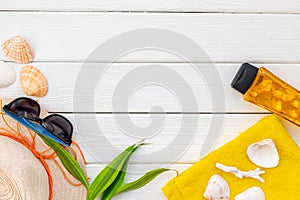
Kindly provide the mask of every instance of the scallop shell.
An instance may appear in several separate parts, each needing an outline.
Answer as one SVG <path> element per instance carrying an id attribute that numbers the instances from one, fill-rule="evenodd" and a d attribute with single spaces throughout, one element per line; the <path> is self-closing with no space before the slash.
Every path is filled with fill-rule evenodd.
<path id="1" fill-rule="evenodd" d="M 22 63 L 25 64 L 30 62 L 33 61 L 34 57 L 34 53 L 31 47 L 25 40 L 25 39 L 20 36 L 15 36 L 10 39 L 4 42 L 2 46 L 2 49 L 5 55 L 9 59 L 18 63 Z"/>
<path id="2" fill-rule="evenodd" d="M 252 162 L 258 166 L 265 168 L 273 168 L 278 166 L 279 162 L 279 155 L 275 144 L 272 139 L 265 139 L 261 141 L 253 144 L 248 147 L 247 152 L 249 158 Z"/>
<path id="3" fill-rule="evenodd" d="M 14 71 L 9 65 L 4 62 L 0 61 L 0 88 L 8 86 L 14 83 L 16 79 L 16 75 Z"/>
<path id="4" fill-rule="evenodd" d="M 48 82 L 46 78 L 40 70 L 32 66 L 25 66 L 21 69 L 20 74 L 20 80 L 21 86 L 23 90 L 26 95 L 31 96 L 42 97 L 46 95 L 48 91 Z"/>
<path id="5" fill-rule="evenodd" d="M 253 187 L 252 187 L 239 194 L 236 196 L 235 196 L 234 200 L 263 200 L 267 199 L 265 197 L 264 191 L 259 187 L 255 186 Z"/>
<path id="6" fill-rule="evenodd" d="M 230 190 L 229 191 L 229 186 L 225 179 L 220 176 L 216 174 L 211 177 L 209 181 L 203 196 L 207 199 L 210 200 L 229 200 Z"/>

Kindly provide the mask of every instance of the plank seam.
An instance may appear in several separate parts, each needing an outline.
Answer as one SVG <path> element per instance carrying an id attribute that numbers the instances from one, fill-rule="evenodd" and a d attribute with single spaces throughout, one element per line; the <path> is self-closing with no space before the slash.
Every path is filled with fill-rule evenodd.
<path id="1" fill-rule="evenodd" d="M 181 14 L 187 13 L 185 14 L 235 14 L 256 15 L 262 15 L 262 14 L 266 15 L 270 14 L 287 15 L 299 15 L 300 11 L 298 12 L 280 12 L 266 11 L 262 12 L 244 11 L 240 11 L 236 12 L 232 11 L 233 12 L 227 11 L 177 11 L 156 11 L 152 10 L 148 11 L 144 10 L 137 11 L 137 10 L 97 10 L 55 10 L 48 9 L 38 10 L 31 10 L 17 9 L 19 10 L 0 9 L 0 12 L 21 12 L 28 13 L 32 12 L 49 13 L 152 13 L 157 14 L 155 13 L 162 14 L 168 14 L 168 13 L 172 14 L 176 13 Z"/>
<path id="2" fill-rule="evenodd" d="M 165 114 L 170 115 L 187 114 L 187 115 L 194 114 L 200 115 L 202 114 L 221 115 L 223 114 L 228 115 L 232 115 L 247 114 L 251 115 L 256 114 L 272 114 L 269 112 L 50 112 L 48 113 L 52 113 L 71 114 L 106 114 L 110 115 L 115 114 L 121 114 L 119 115 L 126 114 L 134 115 L 147 114 Z"/>
<path id="3" fill-rule="evenodd" d="M 181 61 L 183 62 L 175 61 L 128 61 L 118 61 L 111 63 L 103 61 L 96 61 L 86 62 L 83 60 L 75 60 L 71 61 L 65 60 L 48 60 L 50 61 L 44 60 L 37 60 L 32 62 L 31 63 L 31 64 L 38 63 L 63 63 L 82 64 L 87 64 L 85 63 L 92 64 L 132 64 L 130 63 L 137 64 L 143 64 L 147 63 L 152 64 L 186 64 L 190 63 L 199 64 L 241 64 L 246 61 L 224 61 L 204 62 L 187 62 Z M 260 62 L 250 62 L 253 64 L 266 64 L 270 65 L 275 64 L 283 64 L 281 65 L 288 64 L 300 64 L 300 60 L 298 61 L 293 61 L 289 62 L 287 61 L 283 62 L 279 61 L 278 62 L 274 61 L 266 62 L 268 61 Z M 15 63 L 11 61 L 7 61 L 3 60 L 7 63 L 9 63 L 13 64 Z"/>

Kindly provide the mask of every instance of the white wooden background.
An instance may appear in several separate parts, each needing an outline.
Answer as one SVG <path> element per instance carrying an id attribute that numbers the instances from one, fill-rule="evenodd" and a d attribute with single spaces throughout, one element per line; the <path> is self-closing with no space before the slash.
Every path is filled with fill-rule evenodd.
<path id="1" fill-rule="evenodd" d="M 112 144 L 121 149 L 133 143 L 135 139 L 122 133 L 112 115 L 123 115 L 127 113 L 113 113 L 111 102 L 114 88 L 118 81 L 127 72 L 137 67 L 151 63 L 161 63 L 173 69 L 184 77 L 192 88 L 197 97 L 198 103 L 198 109 L 191 113 L 181 113 L 180 106 L 169 93 L 156 86 L 139 91 L 129 104 L 130 117 L 138 126 L 146 126 L 150 123 L 149 119 L 150 109 L 153 105 L 161 105 L 167 113 L 165 126 L 158 135 L 150 139 L 153 143 L 148 147 L 142 148 L 133 159 L 133 163 L 130 167 L 131 171 L 143 171 L 152 167 L 160 167 L 165 158 L 158 157 L 150 161 L 144 162 L 139 158 L 169 144 L 169 140 L 175 137 L 180 126 L 182 115 L 189 117 L 199 115 L 200 121 L 193 143 L 181 158 L 170 165 L 164 164 L 182 171 L 200 159 L 199 154 L 203 144 L 202 136 L 206 133 L 212 116 L 226 113 L 221 136 L 217 143 L 216 147 L 221 145 L 234 138 L 237 134 L 253 124 L 262 117 L 268 115 L 266 111 L 243 101 L 240 94 L 230 88 L 230 83 L 240 64 L 246 61 L 259 65 L 263 64 L 276 74 L 300 89 L 299 75 L 300 71 L 300 2 L 296 0 L 253 0 L 249 1 L 235 0 L 121 0 L 117 1 L 103 0 L 67 0 L 63 1 L 57 0 L 48 1 L 30 0 L 11 0 L 9 1 L 0 1 L 0 43 L 14 35 L 23 35 L 32 45 L 36 52 L 36 57 L 33 65 L 41 69 L 49 79 L 50 87 L 48 95 L 44 98 L 40 99 L 40 103 L 51 112 L 61 113 L 74 122 L 73 107 L 73 95 L 75 82 L 82 63 L 87 57 L 98 45 L 116 35 L 124 32 L 141 28 L 163 28 L 175 31 L 187 36 L 199 44 L 207 53 L 219 72 L 222 79 L 222 85 L 209 86 L 216 89 L 224 87 L 226 97 L 225 110 L 213 111 L 210 105 L 211 101 L 207 95 L 207 87 L 203 81 L 196 76 L 192 68 L 187 64 L 175 57 L 154 51 L 143 51 L 126 56 L 119 60 L 111 66 L 109 76 L 103 79 L 106 86 L 105 90 L 95 94 L 95 109 L 77 113 L 83 121 L 87 115 L 96 114 L 99 123 L 108 139 Z M 118 196 L 114 199 L 153 200 L 165 199 L 160 189 L 175 174 L 166 173 L 144 188 Z M 102 152 L 107 154 L 106 147 L 92 139 L 83 147 L 88 163 L 89 175 L 93 178 L 102 167 L 104 163 L 98 163 L 86 149 L 95 148 Z M 8 88 L 0 89 L 0 95 L 15 97 L 23 95 L 17 82 Z M 287 122 L 284 122 L 294 138 L 300 144 L 299 128 Z M 80 139 L 79 134 L 93 135 L 98 125 L 90 126 L 86 125 L 85 132 L 75 133 L 75 138 Z M 136 173 L 130 173 L 127 181 L 132 181 L 142 174 Z M 193 62 L 201 63 L 204 68 L 208 63 L 200 58 L 194 58 Z M 108 61 L 104 57 L 94 61 L 90 65 Z M 17 73 L 22 65 L 10 63 Z M 176 88 L 180 89 L 180 85 L 174 84 Z M 1 53 L 0 59 L 6 60 Z"/>

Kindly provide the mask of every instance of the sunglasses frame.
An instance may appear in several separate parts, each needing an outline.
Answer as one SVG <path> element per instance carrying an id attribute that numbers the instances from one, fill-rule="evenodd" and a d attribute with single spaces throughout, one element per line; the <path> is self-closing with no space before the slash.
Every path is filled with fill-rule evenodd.
<path id="1" fill-rule="evenodd" d="M 20 97 L 15 99 L 8 104 L 3 106 L 2 111 L 15 120 L 19 122 L 23 125 L 38 133 L 42 135 L 44 135 L 53 140 L 65 146 L 70 146 L 72 142 L 73 129 L 73 125 L 72 124 L 68 119 L 61 115 L 57 114 L 53 114 L 49 115 L 44 118 L 40 118 L 41 107 L 40 107 L 39 103 L 30 98 L 26 97 Z M 65 120 L 70 126 L 70 133 L 68 133 L 70 136 L 70 140 L 68 141 L 58 137 L 44 126 L 43 122 L 53 116 L 57 116 Z M 37 105 L 38 111 L 37 115 L 35 119 L 31 119 L 11 111 L 10 107 L 17 101 L 21 99 L 23 99 L 28 100 L 33 102 Z M 39 125 L 39 127 L 36 126 Z"/>

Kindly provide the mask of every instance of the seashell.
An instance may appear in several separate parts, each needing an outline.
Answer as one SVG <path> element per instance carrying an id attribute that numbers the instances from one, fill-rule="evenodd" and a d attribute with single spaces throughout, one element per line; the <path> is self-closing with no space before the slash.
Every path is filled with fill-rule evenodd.
<path id="1" fill-rule="evenodd" d="M 275 144 L 272 139 L 265 139 L 261 141 L 253 144 L 248 147 L 247 152 L 249 159 L 255 164 L 261 167 L 266 168 L 273 168 L 278 166 L 279 162 L 279 155 L 276 147 Z"/>
<path id="2" fill-rule="evenodd" d="M 216 174 L 211 177 L 209 181 L 203 196 L 207 199 L 210 200 L 229 200 L 229 197 L 230 193 L 229 186 L 226 180 L 220 176 Z"/>
<path id="3" fill-rule="evenodd" d="M 264 191 L 259 187 L 255 186 L 253 187 L 252 187 L 239 194 L 236 196 L 235 196 L 234 200 L 263 200 L 267 199 L 265 197 Z"/>
<path id="4" fill-rule="evenodd" d="M 18 63 L 22 63 L 25 64 L 30 62 L 33 61 L 34 57 L 34 53 L 31 47 L 25 40 L 25 39 L 20 36 L 15 36 L 10 39 L 4 42 L 2 46 L 2 49 L 5 55 L 9 59 Z"/>
<path id="5" fill-rule="evenodd" d="M 46 78 L 40 70 L 32 66 L 25 66 L 21 69 L 20 74 L 20 80 L 21 86 L 25 94 L 31 96 L 42 97 L 46 95 L 48 91 L 48 82 Z"/>
<path id="6" fill-rule="evenodd" d="M 14 71 L 9 65 L 4 62 L 0 61 L 0 88 L 8 86 L 14 83 L 16 79 L 16 75 Z"/>

